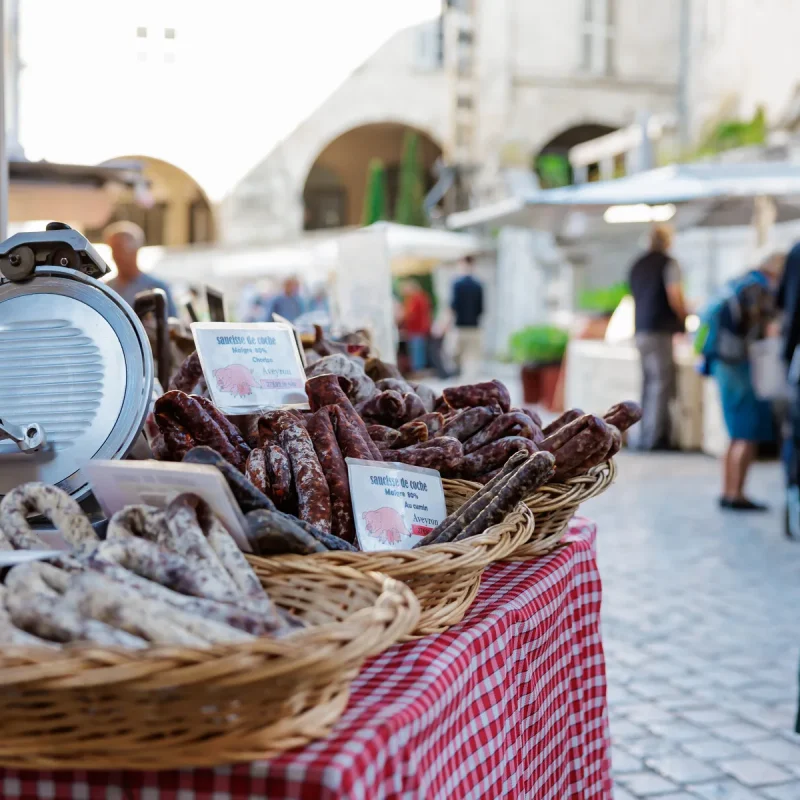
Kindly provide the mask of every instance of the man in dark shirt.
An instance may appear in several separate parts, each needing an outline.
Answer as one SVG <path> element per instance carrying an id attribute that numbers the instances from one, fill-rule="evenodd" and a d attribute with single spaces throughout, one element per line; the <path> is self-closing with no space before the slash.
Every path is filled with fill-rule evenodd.
<path id="1" fill-rule="evenodd" d="M 466 256 L 462 261 L 463 275 L 453 284 L 451 305 L 456 333 L 456 358 L 462 375 L 478 376 L 482 355 L 482 339 L 480 321 L 484 309 L 483 298 L 483 289 L 480 283 L 473 275 L 474 264 L 471 256 Z"/>
<path id="2" fill-rule="evenodd" d="M 686 313 L 681 285 L 680 270 L 676 261 L 668 254 L 672 241 L 672 230 L 666 226 L 660 225 L 653 228 L 650 238 L 650 249 L 635 262 L 630 272 L 629 283 L 635 303 L 636 343 L 641 357 L 642 377 L 642 417 L 640 445 L 644 451 L 670 448 L 670 401 L 674 394 L 676 385 L 672 346 L 673 335 L 684 331 Z"/>

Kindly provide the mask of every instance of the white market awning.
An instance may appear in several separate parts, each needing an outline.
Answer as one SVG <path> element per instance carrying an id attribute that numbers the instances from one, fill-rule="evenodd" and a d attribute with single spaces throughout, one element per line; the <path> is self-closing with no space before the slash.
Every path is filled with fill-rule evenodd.
<path id="1" fill-rule="evenodd" d="M 671 204 L 703 203 L 725 198 L 766 196 L 775 197 L 800 196 L 800 165 L 783 162 L 761 162 L 752 164 L 710 163 L 667 166 L 623 178 L 555 189 L 527 192 L 500 203 L 450 215 L 447 220 L 448 228 L 459 229 L 484 225 L 498 226 L 509 225 L 552 230 L 560 225 L 569 211 L 582 211 L 589 214 L 601 214 L 613 206 L 653 206 Z"/>

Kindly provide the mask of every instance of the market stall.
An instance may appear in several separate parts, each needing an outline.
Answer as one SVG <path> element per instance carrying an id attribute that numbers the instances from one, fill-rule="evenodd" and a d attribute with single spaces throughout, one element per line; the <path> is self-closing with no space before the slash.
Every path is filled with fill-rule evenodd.
<path id="1" fill-rule="evenodd" d="M 0 770 L 0 785 L 7 800 L 37 796 L 101 798 L 116 790 L 132 798 L 153 796 L 191 800 L 256 797 L 305 798 L 478 797 L 508 796 L 512 785 L 517 797 L 610 800 L 609 742 L 603 653 L 600 635 L 600 582 L 594 554 L 595 532 L 593 525 L 575 519 L 565 548 L 541 561 L 496 565 L 486 573 L 478 596 L 464 621 L 446 633 L 396 647 L 369 661 L 352 685 L 349 706 L 329 738 L 270 759 L 225 768 L 160 772 L 43 772 Z"/>
<path id="2" fill-rule="evenodd" d="M 290 324 L 194 322 L 191 353 L 156 385 L 149 340 L 136 313 L 98 280 L 109 268 L 82 235 L 58 223 L 37 234 L 18 235 L 0 245 L 0 294 L 2 367 L 0 441 L 0 763 L 5 797 L 62 792 L 88 794 L 98 785 L 176 793 L 193 788 L 244 796 L 266 780 L 267 791 L 309 796 L 395 796 L 402 791 L 435 798 L 461 791 L 480 797 L 507 781 L 542 798 L 609 798 L 610 778 L 593 527 L 573 519 L 581 504 L 612 485 L 623 434 L 642 418 L 636 402 L 614 403 L 602 416 L 572 409 L 546 425 L 531 408 L 514 407 L 508 388 L 497 379 L 442 389 L 409 382 L 366 341 L 356 343 L 320 335 L 304 360 Z M 120 341 L 139 345 L 102 354 L 110 319 Z M 129 376 L 129 398 L 100 389 L 118 384 L 120 373 Z M 102 423 L 113 429 L 113 450 L 97 435 Z M 61 357 L 67 369 L 53 373 L 48 360 Z M 18 353 L 21 334 L 34 353 Z"/>

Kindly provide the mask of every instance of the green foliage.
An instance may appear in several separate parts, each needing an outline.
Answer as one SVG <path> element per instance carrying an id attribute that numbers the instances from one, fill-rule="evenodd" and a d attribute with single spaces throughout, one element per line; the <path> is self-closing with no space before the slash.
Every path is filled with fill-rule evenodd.
<path id="1" fill-rule="evenodd" d="M 562 187 L 570 185 L 573 179 L 572 170 L 567 156 L 557 153 L 544 153 L 537 156 L 535 163 L 535 169 L 539 176 L 540 184 L 543 189 Z"/>
<path id="2" fill-rule="evenodd" d="M 627 283 L 622 282 L 610 286 L 593 289 L 588 289 L 580 292 L 577 305 L 580 310 L 605 314 L 612 314 L 624 297 L 630 293 Z"/>
<path id="3" fill-rule="evenodd" d="M 730 120 L 719 123 L 703 143 L 694 157 L 699 158 L 711 156 L 724 151 L 741 147 L 761 145 L 767 140 L 767 126 L 765 112 L 763 107 L 759 107 L 751 121 Z"/>
<path id="4" fill-rule="evenodd" d="M 554 326 L 541 325 L 526 327 L 512 334 L 509 340 L 509 346 L 510 358 L 512 362 L 522 364 L 533 362 L 548 363 L 561 361 L 565 353 L 569 337 L 567 331 Z"/>
<path id="5" fill-rule="evenodd" d="M 421 226 L 427 226 L 428 222 L 424 207 L 425 188 L 424 171 L 418 154 L 419 135 L 407 129 L 404 136 L 403 151 L 400 167 L 399 182 L 395 208 L 395 221 L 402 224 Z"/>
<path id="6" fill-rule="evenodd" d="M 369 225 L 375 222 L 387 219 L 387 180 L 385 167 L 381 159 L 372 159 L 369 164 L 362 216 L 362 225 Z"/>

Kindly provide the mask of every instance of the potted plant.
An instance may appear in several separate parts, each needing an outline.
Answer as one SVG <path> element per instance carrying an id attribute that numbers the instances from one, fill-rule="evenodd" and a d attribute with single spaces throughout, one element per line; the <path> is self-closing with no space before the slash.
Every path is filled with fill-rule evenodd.
<path id="1" fill-rule="evenodd" d="M 524 402 L 532 404 L 540 403 L 550 410 L 553 406 L 561 368 L 569 337 L 566 331 L 555 326 L 540 325 L 525 327 L 511 335 L 509 343 L 510 360 L 521 365 L 521 375 Z"/>

